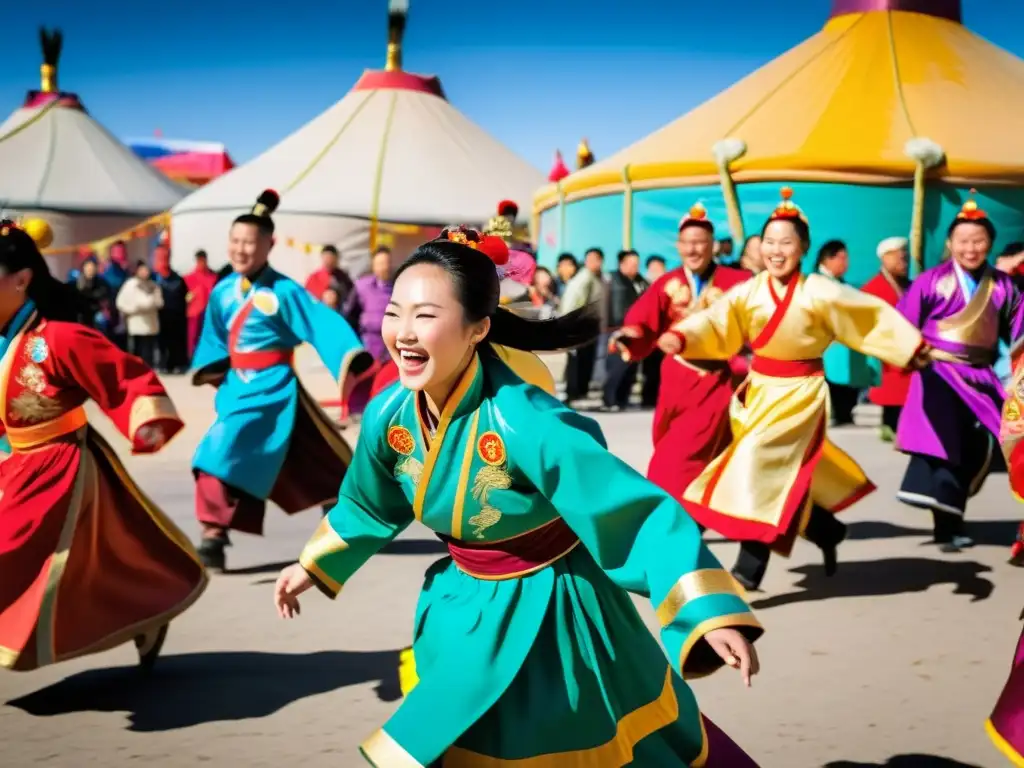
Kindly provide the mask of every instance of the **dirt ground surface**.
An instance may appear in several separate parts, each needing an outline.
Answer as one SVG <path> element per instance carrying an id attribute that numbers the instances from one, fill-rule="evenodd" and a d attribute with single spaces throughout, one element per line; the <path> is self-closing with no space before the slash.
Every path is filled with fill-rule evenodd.
<path id="1" fill-rule="evenodd" d="M 801 541 L 790 560 L 774 560 L 762 592 L 751 597 L 768 632 L 757 645 L 764 669 L 749 691 L 729 669 L 694 684 L 702 709 L 767 768 L 807 768 L 1004 766 L 982 728 L 1006 677 L 1020 626 L 1021 573 L 1004 563 L 1021 509 L 1008 493 L 1005 476 L 994 476 L 972 503 L 969 518 L 979 546 L 960 555 L 943 555 L 930 545 L 927 516 L 894 500 L 906 459 L 879 440 L 873 427 L 834 430 L 833 438 L 863 464 L 879 490 L 842 516 L 851 525 L 837 577 L 824 580 L 816 548 Z M 412 617 L 424 570 L 443 550 L 425 528 L 413 528 L 358 573 L 335 603 L 309 593 L 300 619 L 285 623 L 274 616 L 270 589 L 280 567 L 294 560 L 320 518 L 316 510 L 289 518 L 275 510 L 268 514 L 266 538 L 238 535 L 229 553 L 231 573 L 214 578 L 205 596 L 173 625 L 156 673 L 145 681 L 135 672 L 135 649 L 128 647 L 29 673 L 0 674 L 0 734 L 3 740 L 2 766 L 160 766 L 360 766 L 357 744 L 384 722 L 398 704 L 397 653 L 410 639 Z M 191 537 L 197 535 L 189 461 L 197 441 L 212 420 L 212 389 L 192 389 L 184 378 L 168 378 L 168 387 L 189 425 L 159 456 L 125 460 L 135 479 Z M 598 415 L 612 449 L 642 472 L 651 454 L 649 413 Z M 318 397 L 330 398 L 330 381 L 312 367 L 302 374 Z M 709 537 L 711 548 L 728 566 L 736 546 Z M 652 607 L 638 600 L 643 616 L 654 626 Z M 115 437 L 114 447 L 125 457 L 127 442 Z"/>

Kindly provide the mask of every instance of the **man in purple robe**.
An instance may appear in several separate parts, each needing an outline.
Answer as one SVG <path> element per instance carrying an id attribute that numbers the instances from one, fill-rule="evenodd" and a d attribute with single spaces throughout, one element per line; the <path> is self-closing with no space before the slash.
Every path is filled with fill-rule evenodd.
<path id="1" fill-rule="evenodd" d="M 968 499 L 977 493 L 989 472 L 1003 468 L 998 444 L 1004 389 L 992 367 L 998 356 L 1000 338 L 1012 344 L 1024 330 L 1024 301 L 1010 276 L 991 267 L 986 260 L 995 238 L 995 227 L 973 199 L 968 199 L 948 229 L 947 246 L 952 258 L 920 275 L 897 305 L 901 312 L 920 329 L 925 340 L 932 348 L 933 365 L 913 375 L 897 433 L 897 448 L 911 456 L 897 498 L 910 505 L 932 511 L 935 541 L 944 552 L 955 552 L 974 543 L 965 531 L 964 518 Z"/>
<path id="2" fill-rule="evenodd" d="M 392 254 L 388 248 L 381 246 L 375 250 L 371 263 L 371 272 L 357 279 L 342 308 L 343 314 L 353 328 L 357 329 L 364 347 L 374 358 L 378 366 L 390 359 L 388 351 L 383 341 L 381 329 L 384 314 L 391 296 Z M 355 384 L 347 398 L 343 398 L 342 417 L 362 413 L 369 400 L 373 376 L 363 378 Z"/>

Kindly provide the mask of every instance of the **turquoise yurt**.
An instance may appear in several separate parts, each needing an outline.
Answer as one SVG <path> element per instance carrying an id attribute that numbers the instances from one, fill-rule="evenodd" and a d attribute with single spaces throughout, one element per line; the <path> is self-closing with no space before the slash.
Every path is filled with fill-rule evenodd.
<path id="1" fill-rule="evenodd" d="M 979 37 L 963 25 L 960 0 L 834 0 L 831 15 L 821 31 L 687 114 L 623 150 L 541 189 L 534 198 L 532 229 L 541 263 L 551 267 L 559 252 L 581 253 L 596 244 L 608 253 L 631 247 L 645 256 L 656 253 L 675 261 L 676 223 L 696 200 L 705 203 L 721 237 L 729 234 L 738 242 L 756 232 L 779 199 L 780 186 L 789 185 L 812 225 L 813 249 L 834 237 L 848 244 L 852 263 L 846 280 L 859 286 L 877 271 L 876 245 L 894 234 L 909 237 L 916 269 L 935 264 L 942 257 L 945 228 L 972 189 L 1000 231 L 996 249 L 1024 237 L 1024 144 L 1020 139 L 1020 106 L 1024 101 L 1024 61 Z"/>

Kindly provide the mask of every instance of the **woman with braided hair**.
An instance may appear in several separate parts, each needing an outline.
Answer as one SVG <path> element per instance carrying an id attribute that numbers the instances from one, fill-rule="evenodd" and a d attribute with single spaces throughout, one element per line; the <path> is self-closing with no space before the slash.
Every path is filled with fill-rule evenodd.
<path id="1" fill-rule="evenodd" d="M 110 445 L 90 426 L 83 404 L 92 399 L 129 441 L 134 454 L 154 453 L 184 426 L 158 378 L 142 361 L 121 351 L 99 333 L 74 321 L 82 312 L 76 289 L 53 278 L 39 249 L 53 238 L 48 224 L 37 219 L 20 224 L 0 220 L 0 426 L 13 452 L 0 466 L 0 640 L 0 665 L 24 671 L 135 641 L 144 669 L 152 666 L 163 644 L 169 621 L 190 606 L 207 586 L 205 573 L 186 537 L 133 482 Z"/>
<path id="2" fill-rule="evenodd" d="M 417 519 L 445 541 L 450 555 L 429 568 L 415 619 L 414 645 L 419 681 L 390 720 L 360 746 L 372 766 L 486 765 L 545 757 L 562 765 L 670 767 L 696 765 L 744 768 L 755 764 L 702 714 L 684 678 L 707 674 L 726 664 L 739 670 L 746 684 L 759 667 L 751 643 L 762 631 L 734 582 L 701 541 L 700 532 L 681 505 L 608 451 L 599 426 L 516 374 L 494 349 L 549 351 L 594 342 L 600 322 L 589 307 L 549 320 L 529 320 L 499 307 L 500 273 L 509 256 L 503 240 L 458 226 L 419 248 L 398 270 L 382 333 L 401 380 L 376 397 L 365 413 L 359 442 L 336 503 L 295 564 L 281 572 L 274 600 L 283 619 L 297 615 L 300 595 L 314 585 L 333 598 L 359 567 Z M 658 610 L 667 657 L 640 618 L 627 592 L 648 596 Z"/>

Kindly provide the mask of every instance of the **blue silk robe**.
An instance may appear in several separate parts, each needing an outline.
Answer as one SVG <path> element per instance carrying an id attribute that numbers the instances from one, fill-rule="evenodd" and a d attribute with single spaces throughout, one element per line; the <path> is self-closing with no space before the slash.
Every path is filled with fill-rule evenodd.
<path id="1" fill-rule="evenodd" d="M 201 336 L 193 360 L 195 384 L 222 378 L 215 399 L 216 420 L 197 447 L 192 467 L 263 500 L 269 497 L 287 452 L 298 405 L 300 383 L 291 365 L 277 365 L 260 370 L 229 369 L 231 353 L 292 349 L 305 342 L 313 346 L 326 367 L 339 381 L 344 375 L 353 356 L 363 348 L 357 335 L 342 317 L 311 297 L 302 286 L 268 267 L 252 283 L 235 273 L 217 284 L 211 295 Z"/>
<path id="2" fill-rule="evenodd" d="M 414 648 L 420 681 L 389 721 L 360 747 L 374 766 L 428 766 L 443 755 L 445 765 L 467 766 L 560 753 L 552 766 L 632 765 L 642 768 L 705 765 L 711 747 L 694 695 L 682 678 L 709 674 L 722 663 L 702 637 L 714 628 L 735 627 L 752 639 L 762 631 L 734 580 L 703 544 L 698 528 L 677 502 L 608 451 L 598 425 L 522 379 L 495 356 L 486 351 L 473 359 L 444 408 L 434 438 L 426 444 L 415 394 L 396 384 L 376 397 L 366 411 L 354 459 L 344 479 L 338 501 L 302 553 L 300 561 L 324 592 L 335 596 L 361 565 L 416 520 L 440 535 L 471 544 L 497 543 L 525 535 L 561 518 L 580 540 L 537 569 L 505 577 L 475 577 L 445 557 L 427 572 L 414 626 Z M 638 615 L 626 591 L 647 596 L 657 608 L 667 658 Z"/>

